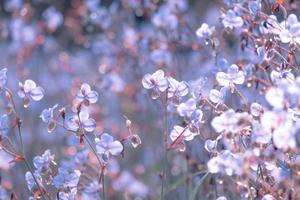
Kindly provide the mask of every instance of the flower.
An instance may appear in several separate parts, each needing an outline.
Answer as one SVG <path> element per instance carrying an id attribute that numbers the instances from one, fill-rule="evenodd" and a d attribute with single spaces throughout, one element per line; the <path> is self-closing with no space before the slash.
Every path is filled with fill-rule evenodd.
<path id="1" fill-rule="evenodd" d="M 222 87 L 220 90 L 220 91 L 216 89 L 212 89 L 209 94 L 209 100 L 213 102 L 213 103 L 220 104 L 224 103 L 226 94 L 226 91 L 229 89 L 225 87 Z"/>
<path id="2" fill-rule="evenodd" d="M 282 43 L 296 43 L 300 44 L 300 23 L 299 23 L 296 15 L 294 14 L 290 14 L 286 20 L 286 21 L 281 22 L 280 24 L 282 28 L 282 29 L 279 34 L 280 39 Z"/>
<path id="3" fill-rule="evenodd" d="M 93 132 L 96 127 L 96 123 L 94 119 L 90 118 L 89 117 L 89 113 L 85 110 L 81 110 L 79 114 L 78 115 L 74 115 L 67 120 L 67 126 L 70 130 L 75 131 L 79 131 L 77 130 L 82 129 L 88 132 Z"/>
<path id="4" fill-rule="evenodd" d="M 228 176 L 232 176 L 234 174 L 240 175 L 242 172 L 242 166 L 243 161 L 242 157 L 241 157 L 236 154 L 234 154 L 227 150 L 223 151 L 217 156 L 210 159 L 207 164 L 209 172 L 214 174 L 215 173 L 224 173 L 228 175 Z"/>
<path id="5" fill-rule="evenodd" d="M 8 118 L 9 117 L 5 114 L 3 114 L 0 118 L 0 134 L 6 135 L 9 129 Z"/>
<path id="6" fill-rule="evenodd" d="M 61 200 L 75 200 L 75 197 L 77 193 L 77 188 L 71 188 L 73 189 L 69 189 L 71 190 L 67 192 L 63 191 L 60 191 L 58 194 L 58 199 Z"/>
<path id="7" fill-rule="evenodd" d="M 4 68 L 0 70 L 0 88 L 1 88 L 6 85 L 7 79 L 7 74 L 6 76 L 7 70 L 7 68 Z"/>
<path id="8" fill-rule="evenodd" d="M 37 187 L 41 186 L 39 187 L 42 187 L 42 178 L 38 172 L 36 172 L 34 173 L 34 177 L 32 176 L 31 172 L 27 171 L 25 175 L 25 179 L 27 183 L 28 189 L 33 192 L 39 188 Z M 39 186 L 37 186 L 35 180 L 38 181 L 36 182 L 40 185 Z M 35 177 L 35 179 L 33 178 Z"/>
<path id="9" fill-rule="evenodd" d="M 159 96 L 159 91 L 162 92 L 164 92 L 168 87 L 168 82 L 166 78 L 164 77 L 164 73 L 162 70 L 158 70 L 152 74 L 149 74 L 149 73 L 144 76 L 142 80 L 142 84 L 145 89 L 153 89 L 152 97 L 153 99 L 157 99 Z"/>
<path id="10" fill-rule="evenodd" d="M 57 189 L 66 188 L 72 188 L 76 187 L 79 181 L 81 174 L 82 173 L 78 170 L 74 170 L 73 172 L 70 172 L 65 168 L 60 167 L 58 170 L 58 174 L 53 178 L 53 184 Z"/>
<path id="11" fill-rule="evenodd" d="M 225 27 L 225 28 L 229 28 L 231 29 L 236 28 L 240 28 L 242 27 L 244 22 L 243 23 L 243 19 L 239 16 L 238 17 L 234 11 L 230 9 L 231 10 L 228 10 L 226 14 L 224 16 L 222 22 Z"/>
<path id="12" fill-rule="evenodd" d="M 170 137 L 172 141 L 175 141 L 177 138 L 182 136 L 184 141 L 189 141 L 193 140 L 196 135 L 199 135 L 199 133 L 195 133 L 189 130 L 187 127 L 185 128 L 178 125 L 177 125 L 173 127 L 173 129 L 170 134 Z"/>
<path id="13" fill-rule="evenodd" d="M 204 23 L 200 26 L 201 27 L 197 29 L 196 34 L 198 37 L 207 39 L 208 38 L 212 35 L 215 30 L 215 27 L 214 26 L 210 27 L 209 28 L 208 24 Z"/>
<path id="14" fill-rule="evenodd" d="M 95 91 L 91 90 L 90 84 L 89 86 L 87 83 L 83 83 L 81 86 L 81 87 L 76 96 L 76 100 L 79 102 L 84 102 L 86 106 L 87 105 L 92 104 L 97 102 L 98 98 L 98 93 Z"/>
<path id="15" fill-rule="evenodd" d="M 188 94 L 189 90 L 188 88 L 188 84 L 184 81 L 182 81 L 180 82 L 175 79 L 171 77 L 168 77 L 169 86 L 168 93 L 168 98 L 173 98 L 177 100 L 181 97 L 182 97 Z"/>
<path id="16" fill-rule="evenodd" d="M 229 109 L 221 114 L 221 115 L 214 118 L 213 119 L 211 123 L 212 127 L 214 128 L 216 132 L 220 133 L 224 131 L 235 133 L 236 133 L 245 128 L 249 126 L 250 120 L 251 119 L 249 114 L 245 112 L 241 113 L 234 113 L 236 112 L 232 109 Z"/>
<path id="17" fill-rule="evenodd" d="M 54 113 L 54 109 L 58 107 L 58 104 L 55 104 L 53 107 L 46 109 L 43 110 L 40 116 L 40 117 L 42 120 L 44 122 L 48 124 L 48 130 L 49 134 L 51 132 L 55 129 L 56 125 L 56 120 L 55 122 L 53 111 Z"/>
<path id="18" fill-rule="evenodd" d="M 270 88 L 266 93 L 265 98 L 268 103 L 275 108 L 283 108 L 285 103 L 284 93 L 281 89 L 274 87 Z"/>
<path id="19" fill-rule="evenodd" d="M 35 156 L 33 160 L 33 163 L 38 172 L 46 171 L 49 167 L 50 163 L 54 163 L 54 155 L 51 154 L 50 150 L 46 150 L 42 156 Z"/>
<path id="20" fill-rule="evenodd" d="M 216 79 L 221 86 L 229 87 L 235 84 L 243 84 L 245 79 L 245 77 L 243 71 L 239 70 L 238 66 L 234 64 L 228 68 L 227 73 L 223 72 L 218 72 L 216 75 Z"/>
<path id="21" fill-rule="evenodd" d="M 250 113 L 255 117 L 259 117 L 264 111 L 263 107 L 258 103 L 255 102 L 251 104 L 250 109 Z"/>
<path id="22" fill-rule="evenodd" d="M 196 108 L 196 102 L 194 98 L 191 98 L 185 102 L 178 105 L 177 110 L 178 114 L 183 117 L 191 117 L 192 114 Z"/>
<path id="23" fill-rule="evenodd" d="M 110 155 L 116 156 L 120 154 L 123 150 L 123 146 L 121 142 L 117 140 L 114 141 L 114 138 L 110 135 L 108 133 L 104 133 L 101 135 L 101 139 L 97 138 L 95 138 L 96 147 L 97 153 L 101 155 L 102 156 L 107 156 L 107 160 L 108 159 Z"/>
<path id="24" fill-rule="evenodd" d="M 36 85 L 36 83 L 32 80 L 29 79 L 25 80 L 24 84 L 23 85 L 20 81 L 19 84 L 19 88 L 18 94 L 20 98 L 23 98 L 24 107 L 28 107 L 29 106 L 30 98 L 35 101 L 40 101 L 44 96 L 44 89 L 41 87 Z"/>

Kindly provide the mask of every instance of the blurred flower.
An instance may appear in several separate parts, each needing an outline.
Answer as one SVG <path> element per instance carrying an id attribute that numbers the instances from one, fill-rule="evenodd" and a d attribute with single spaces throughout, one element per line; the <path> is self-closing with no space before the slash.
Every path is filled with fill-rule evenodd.
<path id="1" fill-rule="evenodd" d="M 240 28 L 242 27 L 244 23 L 242 18 L 236 14 L 233 10 L 228 10 L 226 14 L 224 16 L 222 22 L 225 27 L 225 28 L 229 28 L 231 29 L 236 28 Z"/>
<path id="2" fill-rule="evenodd" d="M 19 88 L 18 94 L 20 98 L 23 98 L 24 106 L 24 107 L 28 107 L 30 102 L 30 98 L 35 101 L 40 101 L 44 96 L 44 89 L 41 87 L 36 85 L 36 83 L 32 80 L 29 79 L 25 81 L 24 84 L 20 83 L 19 84 Z"/>
<path id="3" fill-rule="evenodd" d="M 114 180 L 112 185 L 115 190 L 119 191 L 123 191 L 129 193 L 129 194 L 138 196 L 142 197 L 146 196 L 148 192 L 148 188 L 141 182 L 139 181 L 130 174 L 129 172 L 125 171 L 124 171 Z"/>
<path id="4" fill-rule="evenodd" d="M 253 116 L 258 117 L 262 114 L 264 110 L 262 106 L 259 104 L 255 102 L 251 104 L 250 107 L 250 112 Z"/>
<path id="5" fill-rule="evenodd" d="M 7 81 L 7 77 L 6 72 L 7 74 L 7 68 L 4 68 L 0 70 L 0 89 L 5 86 Z"/>
<path id="6" fill-rule="evenodd" d="M 249 114 L 245 112 L 241 113 L 236 113 L 234 110 L 230 109 L 221 114 L 221 115 L 214 118 L 213 119 L 211 122 L 212 127 L 214 128 L 216 132 L 220 133 L 224 131 L 229 132 L 236 133 L 243 129 L 244 128 L 248 127 L 250 124 L 251 116 L 249 116 Z"/>
<path id="7" fill-rule="evenodd" d="M 45 109 L 43 110 L 41 116 L 40 114 L 40 119 L 41 117 L 42 121 L 48 124 L 48 131 L 49 133 L 53 131 L 55 129 L 56 125 L 56 120 L 54 118 L 54 113 L 53 115 L 54 109 L 56 109 L 58 106 L 58 104 L 56 104 L 51 108 Z"/>
<path id="8" fill-rule="evenodd" d="M 75 200 L 75 199 L 77 192 L 77 188 L 71 188 L 68 192 L 62 191 L 61 190 L 58 194 L 58 199 L 61 200 Z"/>
<path id="9" fill-rule="evenodd" d="M 58 168 L 58 173 L 53 179 L 53 184 L 57 189 L 66 188 L 72 188 L 77 187 L 81 174 L 82 173 L 78 170 L 74 170 L 73 172 L 69 172 L 66 168 L 59 167 L 61 168 Z"/>
<path id="10" fill-rule="evenodd" d="M 171 77 L 168 77 L 169 86 L 168 93 L 168 98 L 173 98 L 173 101 L 174 99 L 176 103 L 178 103 L 180 98 L 188 94 L 189 90 L 188 85 L 185 81 L 182 81 L 180 82 L 175 79 Z"/>
<path id="11" fill-rule="evenodd" d="M 42 156 L 35 156 L 33 160 L 33 163 L 36 169 L 39 173 L 44 171 L 48 171 L 46 170 L 49 169 L 49 165 L 52 163 L 54 163 L 54 156 L 55 155 L 51 154 L 50 150 L 46 150 Z"/>
<path id="12" fill-rule="evenodd" d="M 240 71 L 237 65 L 233 64 L 228 68 L 227 73 L 223 72 L 218 72 L 216 75 L 216 79 L 221 86 L 230 87 L 235 84 L 243 84 L 245 79 L 243 71 Z"/>
<path id="13" fill-rule="evenodd" d="M 183 140 L 189 141 L 193 140 L 196 135 L 199 135 L 199 133 L 194 133 L 190 131 L 187 127 L 185 128 L 178 125 L 176 125 L 175 127 L 174 125 L 172 132 L 171 130 L 170 137 L 172 141 L 175 141 L 177 138 L 182 137 L 183 137 Z"/>
<path id="14" fill-rule="evenodd" d="M 191 98 L 185 102 L 178 105 L 177 110 L 180 116 L 185 117 L 191 117 L 192 114 L 196 108 L 196 104 L 195 99 Z"/>
<path id="15" fill-rule="evenodd" d="M 275 108 L 283 108 L 284 106 L 285 100 L 284 96 L 284 92 L 281 89 L 274 87 L 270 88 L 266 93 L 265 98 L 269 104 Z"/>
<path id="16" fill-rule="evenodd" d="M 63 15 L 54 7 L 52 6 L 48 8 L 43 12 L 43 18 L 44 16 L 47 27 L 51 32 L 56 30 L 63 22 Z"/>
<path id="17" fill-rule="evenodd" d="M 282 30 L 280 31 L 279 35 L 281 42 L 286 43 L 295 43 L 300 44 L 300 23 L 299 23 L 296 15 L 294 14 L 290 14 L 287 19 L 280 24 L 282 26 Z"/>
<path id="18" fill-rule="evenodd" d="M 3 114 L 0 118 L 0 135 L 6 135 L 9 129 L 9 127 L 8 116 L 5 114 Z"/>
<path id="19" fill-rule="evenodd" d="M 25 175 L 25 177 L 27 184 L 29 190 L 33 192 L 38 189 L 38 186 L 36 184 L 35 180 L 36 180 L 40 187 L 42 186 L 42 178 L 38 172 L 36 172 L 34 173 L 35 179 L 29 171 L 27 171 Z"/>
<path id="20" fill-rule="evenodd" d="M 214 89 L 212 89 L 209 94 L 209 100 L 213 102 L 213 103 L 220 104 L 224 103 L 226 94 L 226 91 L 229 89 L 225 87 L 223 87 L 219 90 L 221 91 Z"/>
<path id="21" fill-rule="evenodd" d="M 234 174 L 241 175 L 242 171 L 242 167 L 243 159 L 237 155 L 230 152 L 231 151 L 224 150 L 226 151 L 223 151 L 217 156 L 210 159 L 207 163 L 208 169 L 210 173 L 224 173 L 228 175 L 228 176 L 232 176 Z"/>
<path id="22" fill-rule="evenodd" d="M 206 38 L 210 38 L 210 37 L 213 33 L 215 31 L 215 27 L 214 26 L 210 27 L 209 28 L 208 24 L 204 23 L 196 30 L 196 35 L 201 38 L 208 39 Z"/>

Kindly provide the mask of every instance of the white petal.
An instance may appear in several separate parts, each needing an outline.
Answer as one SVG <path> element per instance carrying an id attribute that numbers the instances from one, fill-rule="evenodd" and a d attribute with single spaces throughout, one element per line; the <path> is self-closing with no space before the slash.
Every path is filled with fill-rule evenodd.
<path id="1" fill-rule="evenodd" d="M 40 101 L 44 96 L 44 89 L 41 87 L 36 87 L 31 90 L 31 94 L 30 94 L 32 99 L 36 101 Z"/>
<path id="2" fill-rule="evenodd" d="M 110 143 L 108 147 L 109 148 L 109 152 L 113 155 L 116 156 L 120 154 L 123 150 L 123 144 L 122 146 L 121 142 L 117 141 L 113 141 L 115 142 Z"/>

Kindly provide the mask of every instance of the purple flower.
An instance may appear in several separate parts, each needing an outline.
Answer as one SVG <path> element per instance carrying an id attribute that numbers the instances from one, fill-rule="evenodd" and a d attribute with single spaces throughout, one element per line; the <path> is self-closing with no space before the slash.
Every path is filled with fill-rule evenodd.
<path id="1" fill-rule="evenodd" d="M 210 38 L 210 37 L 213 33 L 215 31 L 215 27 L 214 26 L 210 27 L 209 28 L 208 24 L 204 23 L 196 30 L 196 35 L 201 38 L 208 39 L 206 38 Z"/>
<path id="2" fill-rule="evenodd" d="M 44 122 L 48 124 L 48 131 L 49 133 L 53 131 L 54 130 L 56 126 L 56 122 L 54 118 L 54 113 L 53 115 L 54 109 L 56 109 L 58 106 L 58 104 L 57 104 L 52 107 L 47 109 L 44 109 L 41 114 L 40 117 L 42 120 Z"/>
<path id="3" fill-rule="evenodd" d="M 80 111 L 79 115 L 74 115 L 67 120 L 67 126 L 70 130 L 75 131 L 79 131 L 77 130 L 82 129 L 88 132 L 93 132 L 96 127 L 96 123 L 94 119 L 90 118 L 89 119 L 89 115 L 88 111 L 84 110 L 83 110 L 81 111 Z"/>
<path id="4" fill-rule="evenodd" d="M 242 18 L 241 17 L 236 15 L 236 13 L 232 10 L 228 10 L 226 14 L 223 18 L 222 22 L 226 29 L 227 28 L 231 28 L 229 29 L 237 28 L 241 28 L 243 26 L 243 22 L 244 23 Z"/>
<path id="5" fill-rule="evenodd" d="M 221 86 L 230 87 L 234 85 L 235 84 L 243 84 L 245 79 L 243 71 L 239 70 L 238 66 L 234 64 L 228 68 L 227 73 L 223 72 L 218 72 L 216 75 L 216 79 Z"/>
<path id="6" fill-rule="evenodd" d="M 78 170 L 74 170 L 73 172 L 69 172 L 67 169 L 63 168 L 59 168 L 58 170 L 58 174 L 53 178 L 53 184 L 57 189 L 66 188 L 73 188 L 77 186 L 81 175 L 81 172 Z"/>
<path id="7" fill-rule="evenodd" d="M 30 99 L 31 99 L 35 101 L 40 101 L 44 96 L 44 89 L 41 87 L 36 85 L 36 83 L 32 80 L 29 79 L 25 81 L 23 85 L 20 81 L 19 85 L 19 89 L 18 94 L 20 98 L 23 98 L 24 103 L 24 107 L 28 107 L 29 105 Z"/>
<path id="8" fill-rule="evenodd" d="M 149 73 L 144 76 L 142 80 L 143 87 L 146 89 L 153 89 L 152 97 L 153 99 L 157 99 L 159 96 L 159 92 L 164 92 L 168 87 L 168 82 L 164 75 L 164 73 L 162 70 L 158 70 L 152 74 L 149 74 Z"/>
<path id="9" fill-rule="evenodd" d="M 51 154 L 50 150 L 46 150 L 42 156 L 35 156 L 33 160 L 33 163 L 38 172 L 47 171 L 45 170 L 49 169 L 49 165 L 52 163 L 54 163 L 54 156 L 55 155 Z"/>
<path id="10" fill-rule="evenodd" d="M 108 133 L 104 133 L 101 135 L 101 139 L 97 138 L 95 138 L 96 147 L 97 153 L 101 155 L 101 156 L 106 155 L 108 159 L 110 155 L 116 156 L 120 154 L 123 150 L 123 146 L 121 142 L 117 140 L 113 140 L 115 139 L 110 135 Z"/>
<path id="11" fill-rule="evenodd" d="M 76 100 L 79 102 L 83 102 L 87 104 L 87 105 L 92 104 L 97 102 L 98 98 L 98 93 L 95 91 L 91 90 L 91 88 L 87 83 L 83 83 L 81 86 L 81 87 L 76 96 Z"/>

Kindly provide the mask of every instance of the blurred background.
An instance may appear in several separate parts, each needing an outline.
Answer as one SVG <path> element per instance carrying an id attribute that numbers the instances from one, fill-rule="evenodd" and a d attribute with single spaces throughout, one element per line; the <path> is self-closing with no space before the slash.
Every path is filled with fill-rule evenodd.
<path id="1" fill-rule="evenodd" d="M 77 91 L 84 82 L 90 84 L 99 94 L 99 100 L 93 107 L 92 116 L 97 122 L 96 133 L 108 132 L 118 139 L 124 138 L 128 133 L 125 124 L 124 115 L 132 121 L 133 131 L 141 137 L 142 145 L 135 149 L 126 147 L 124 157 L 116 159 L 112 168 L 119 175 L 108 179 L 110 197 L 117 199 L 125 199 L 123 191 L 130 196 L 152 199 L 160 192 L 160 180 L 159 175 L 163 160 L 163 106 L 159 100 L 152 100 L 149 93 L 142 88 L 141 79 L 147 73 L 151 73 L 160 68 L 179 80 L 205 82 L 201 92 L 207 94 L 213 85 L 213 76 L 217 69 L 216 60 L 217 50 L 203 45 L 194 33 L 203 22 L 220 27 L 219 18 L 223 6 L 222 1 L 199 0 L 57 0 L 0 0 L 0 68 L 8 68 L 8 87 L 14 92 L 16 104 L 22 121 L 22 130 L 26 155 L 31 163 L 34 156 L 42 154 L 46 149 L 50 149 L 59 165 L 64 162 L 69 162 L 77 152 L 82 152 L 78 138 L 58 127 L 51 133 L 47 133 L 47 126 L 39 117 L 43 109 L 51 107 L 57 103 L 60 107 L 71 106 Z M 201 136 L 187 145 L 187 153 L 171 152 L 168 156 L 168 172 L 167 186 L 190 171 L 199 170 L 207 162 L 208 156 L 203 147 L 203 140 L 212 136 L 209 127 L 204 127 Z M 24 180 L 25 168 L 22 164 L 7 164 L 12 159 L 0 150 L 1 183 L 8 193 L 15 191 L 21 199 L 27 199 L 30 193 Z M 45 97 L 39 102 L 33 102 L 28 109 L 23 108 L 21 99 L 17 97 L 18 83 L 30 78 L 45 89 Z M 168 195 L 168 199 L 184 199 L 190 190 L 189 184 L 187 180 L 184 186 L 178 188 Z M 226 48 L 231 49 L 226 56 L 230 60 L 240 49 L 236 47 L 235 37 L 221 32 L 228 40 Z M 178 117 L 170 115 L 169 120 L 168 131 L 176 124 L 182 123 Z M 18 145 L 16 129 L 10 129 L 9 135 Z M 1 114 L 5 113 L 6 102 L 4 97 L 0 104 Z M 204 193 L 209 200 L 216 194 L 207 194 L 203 188 L 199 194 Z M 128 183 L 119 179 L 123 175 L 132 181 Z M 211 191 L 209 178 L 204 186 Z M 133 180 L 137 182 L 139 186 L 130 186 Z M 94 136 L 90 135 L 92 141 Z"/>

